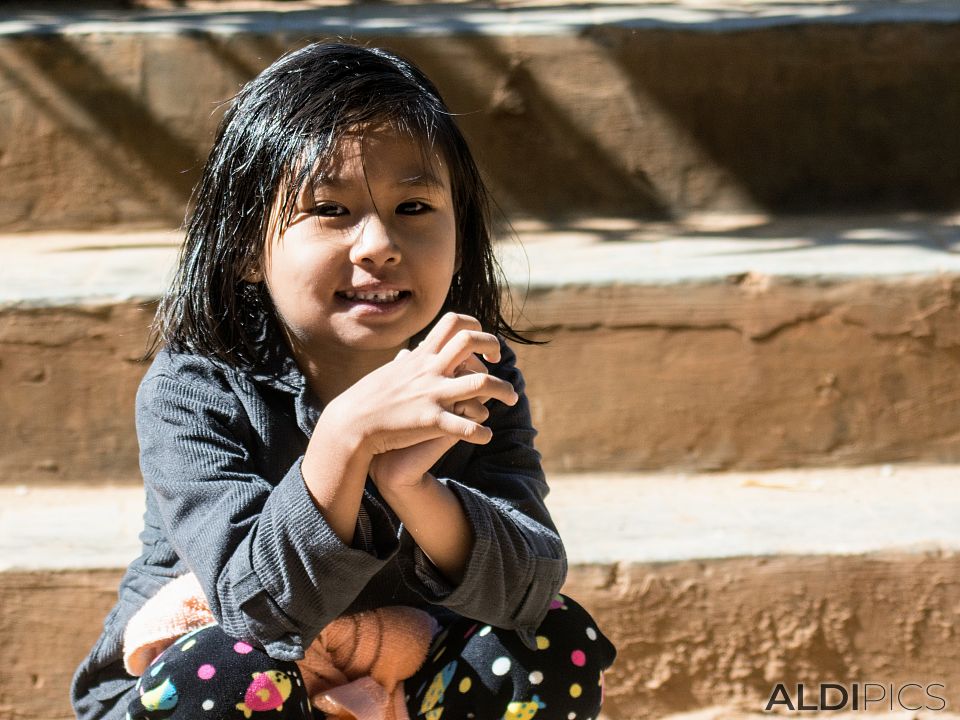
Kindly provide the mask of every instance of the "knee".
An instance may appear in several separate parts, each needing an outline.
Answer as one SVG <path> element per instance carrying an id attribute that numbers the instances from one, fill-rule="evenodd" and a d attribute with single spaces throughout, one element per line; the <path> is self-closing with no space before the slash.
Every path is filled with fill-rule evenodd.
<path id="1" fill-rule="evenodd" d="M 616 656 L 616 649 L 610 641 L 603 633 L 595 619 L 578 603 L 568 596 L 558 595 L 551 603 L 548 613 L 537 630 L 536 639 L 538 650 L 547 650 L 554 646 L 554 654 L 568 656 L 570 664 L 576 667 L 592 667 L 599 671 L 606 670 L 613 662 Z"/>
<path id="2" fill-rule="evenodd" d="M 572 714 L 581 720 L 597 717 L 603 701 L 604 672 L 612 665 L 616 655 L 616 649 L 603 633 L 594 619 L 581 605 L 567 596 L 559 595 L 552 603 L 547 615 L 538 628 L 535 636 L 536 648 L 520 647 L 517 637 L 511 642 L 504 642 L 504 646 L 514 650 L 519 666 L 513 676 L 515 699 L 520 698 L 529 703 L 539 703 L 550 710 L 544 713 L 546 717 L 568 717 Z"/>
<path id="3" fill-rule="evenodd" d="M 137 685 L 139 696 L 132 700 L 128 708 L 129 717 L 138 720 L 150 718 L 192 718 L 203 717 L 212 720 L 242 715 L 247 718 L 257 711 L 275 710 L 277 719 L 310 717 L 309 704 L 301 676 L 295 663 L 273 660 L 260 649 L 229 637 L 217 626 L 208 626 L 183 637 L 163 652 L 144 673 Z"/>

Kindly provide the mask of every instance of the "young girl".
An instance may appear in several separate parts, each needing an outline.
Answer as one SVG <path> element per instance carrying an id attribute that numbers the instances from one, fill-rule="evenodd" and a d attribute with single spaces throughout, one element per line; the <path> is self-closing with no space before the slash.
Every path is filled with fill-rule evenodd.
<path id="1" fill-rule="evenodd" d="M 130 565 L 102 635 L 73 678 L 72 698 L 79 718 L 324 718 L 310 702 L 300 661 L 337 622 L 380 609 L 415 608 L 426 619 L 423 663 L 400 687 L 403 705 L 388 712 L 437 720 L 596 719 L 601 704 L 602 675 L 616 651 L 584 610 L 558 592 L 567 573 L 564 549 L 542 499 L 547 493 L 520 371 L 504 338 L 524 342 L 503 318 L 484 187 L 467 146 L 436 89 L 417 67 L 385 51 L 340 44 L 317 44 L 283 57 L 243 88 L 225 115 L 198 187 L 176 278 L 157 311 L 160 349 L 137 396 L 137 424 L 146 494 L 142 555 Z M 141 624 L 169 589 L 188 577 L 195 580 L 207 624 L 159 652 L 139 680 L 124 669 L 124 631 Z M 357 624 L 357 643 L 365 642 L 370 625 Z M 397 652 L 412 653 L 416 643 L 403 643 Z"/>

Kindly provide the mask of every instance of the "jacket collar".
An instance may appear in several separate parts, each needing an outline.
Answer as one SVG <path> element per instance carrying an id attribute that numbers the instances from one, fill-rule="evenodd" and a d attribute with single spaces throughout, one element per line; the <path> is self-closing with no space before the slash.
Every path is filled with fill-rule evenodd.
<path id="1" fill-rule="evenodd" d="M 260 350 L 260 360 L 258 364 L 244 373 L 254 382 L 294 396 L 294 405 L 298 426 L 310 437 L 322 410 L 323 406 L 311 391 L 304 375 L 294 359 L 279 327 L 279 322 L 271 310 L 260 313 L 257 321 L 259 326 L 255 333 L 257 345 Z"/>

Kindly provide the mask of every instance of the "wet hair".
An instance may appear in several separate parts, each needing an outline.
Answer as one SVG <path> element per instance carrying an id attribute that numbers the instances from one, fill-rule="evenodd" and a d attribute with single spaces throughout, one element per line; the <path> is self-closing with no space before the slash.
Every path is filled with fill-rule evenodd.
<path id="1" fill-rule="evenodd" d="M 148 355 L 164 343 L 173 350 L 195 352 L 245 369 L 261 365 L 264 348 L 263 318 L 275 312 L 264 284 L 248 282 L 251 271 L 261 267 L 272 212 L 279 207 L 280 230 L 291 220 L 299 193 L 317 172 L 330 167 L 341 139 L 365 127 L 384 124 L 420 142 L 423 153 L 438 152 L 448 165 L 455 216 L 459 265 L 441 313 L 451 310 L 475 316 L 486 330 L 520 343 L 530 343 L 502 317 L 503 279 L 492 250 L 490 198 L 467 144 L 435 85 L 412 63 L 385 50 L 340 43 L 312 44 L 280 58 L 240 90 L 225 113 L 193 197 L 194 208 L 186 223 L 186 237 L 174 279 L 158 305 Z"/>

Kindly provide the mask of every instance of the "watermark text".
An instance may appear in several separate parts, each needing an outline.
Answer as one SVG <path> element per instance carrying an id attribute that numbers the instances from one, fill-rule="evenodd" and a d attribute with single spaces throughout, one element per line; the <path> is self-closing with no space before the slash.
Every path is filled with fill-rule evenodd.
<path id="1" fill-rule="evenodd" d="M 777 683 L 772 690 L 764 710 L 783 709 L 794 711 L 869 711 L 876 712 L 885 709 L 892 711 L 941 711 L 947 708 L 943 683 L 922 683 L 910 682 L 902 684 L 869 682 L 839 683 L 827 682 L 816 684 L 800 683 L 790 686 L 784 683 Z"/>

